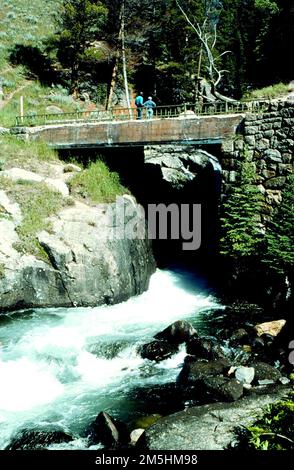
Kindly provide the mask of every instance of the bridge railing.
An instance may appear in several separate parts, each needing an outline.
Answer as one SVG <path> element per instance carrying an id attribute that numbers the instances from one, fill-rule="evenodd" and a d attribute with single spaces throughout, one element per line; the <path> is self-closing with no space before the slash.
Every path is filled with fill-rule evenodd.
<path id="1" fill-rule="evenodd" d="M 187 118 L 202 115 L 231 114 L 229 113 L 260 112 L 265 111 L 269 105 L 269 101 L 259 102 L 261 101 L 253 101 L 247 102 L 233 102 L 199 103 L 193 104 L 187 103 L 175 105 L 158 106 L 153 109 L 153 114 L 152 119 L 179 118 Z M 113 108 L 109 110 L 97 110 L 73 112 L 68 113 L 42 114 L 17 116 L 15 123 L 17 127 L 22 126 L 31 126 L 85 122 L 121 121 L 128 120 L 137 120 L 137 107 L 130 108 Z M 142 119 L 148 119 L 146 108 L 142 108 Z"/>

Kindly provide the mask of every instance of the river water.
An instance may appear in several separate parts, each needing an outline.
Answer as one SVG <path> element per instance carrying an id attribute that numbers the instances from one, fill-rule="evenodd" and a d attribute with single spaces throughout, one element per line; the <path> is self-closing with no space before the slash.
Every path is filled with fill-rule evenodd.
<path id="1" fill-rule="evenodd" d="M 151 278 L 149 290 L 143 294 L 118 305 L 93 308 L 57 309 L 32 310 L 0 316 L 0 449 L 4 448 L 17 430 L 25 428 L 33 429 L 37 426 L 56 426 L 77 437 L 72 443 L 54 447 L 76 449 L 86 447 L 85 430 L 101 410 L 108 411 L 112 416 L 127 419 L 132 414 L 148 414 L 148 410 L 137 410 L 136 401 L 132 399 L 132 389 L 173 382 L 178 374 L 185 356 L 184 350 L 167 360 L 157 364 L 141 359 L 137 352 L 138 346 L 150 340 L 154 334 L 178 319 L 188 319 L 201 333 L 207 333 L 210 313 L 220 308 L 217 301 L 196 276 L 187 271 L 175 270 L 158 270 Z"/>

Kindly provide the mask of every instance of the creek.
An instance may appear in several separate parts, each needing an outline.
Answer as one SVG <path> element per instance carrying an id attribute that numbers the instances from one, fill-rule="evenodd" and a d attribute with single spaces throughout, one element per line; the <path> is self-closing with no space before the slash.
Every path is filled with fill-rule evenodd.
<path id="1" fill-rule="evenodd" d="M 100 411 L 106 411 L 111 415 L 128 423 L 140 417 L 150 414 L 150 410 L 136 400 L 134 389 L 156 386 L 174 382 L 181 368 L 186 352 L 182 349 L 170 359 L 157 363 L 142 359 L 138 353 L 138 347 L 152 339 L 153 335 L 176 320 L 187 319 L 202 334 L 210 334 L 210 320 L 216 312 L 221 315 L 221 306 L 200 277 L 186 270 L 175 268 L 159 270 L 151 277 L 149 290 L 143 294 L 118 305 L 92 308 L 79 308 L 67 309 L 61 308 L 21 311 L 0 316 L 0 448 L 4 449 L 14 434 L 21 429 L 31 429 L 48 425 L 61 428 L 75 437 L 74 442 L 55 445 L 57 449 L 82 449 L 86 447 L 85 431 Z"/>

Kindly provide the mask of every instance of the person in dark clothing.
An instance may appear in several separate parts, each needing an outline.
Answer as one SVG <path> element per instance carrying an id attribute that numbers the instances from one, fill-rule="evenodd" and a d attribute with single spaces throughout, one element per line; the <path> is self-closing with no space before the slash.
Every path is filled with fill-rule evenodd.
<path id="1" fill-rule="evenodd" d="M 137 119 L 142 119 L 143 101 L 144 103 L 143 96 L 143 92 L 141 92 L 136 96 L 135 100 L 135 104 L 137 108 Z"/>
<path id="2" fill-rule="evenodd" d="M 147 117 L 148 119 L 152 119 L 153 113 L 154 113 L 154 109 L 156 106 L 155 102 L 153 101 L 151 96 L 149 96 L 147 101 L 144 104 L 144 108 L 146 108 L 147 112 Z"/>

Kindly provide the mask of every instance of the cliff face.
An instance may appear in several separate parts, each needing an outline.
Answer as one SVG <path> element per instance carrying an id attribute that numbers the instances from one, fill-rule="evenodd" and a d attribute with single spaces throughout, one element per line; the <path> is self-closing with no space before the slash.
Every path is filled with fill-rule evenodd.
<path id="1" fill-rule="evenodd" d="M 41 249 L 42 256 L 26 253 L 19 249 L 20 242 L 19 231 L 23 216 L 21 205 L 13 200 L 13 190 L 0 190 L 0 312 L 32 307 L 87 306 L 118 303 L 147 290 L 150 276 L 155 270 L 155 263 L 149 242 L 146 238 L 138 239 L 129 239 L 125 237 L 114 237 L 114 233 L 123 233 L 124 228 L 129 220 L 114 217 L 115 204 L 103 204 L 91 205 L 71 198 L 70 205 L 66 205 L 50 217 L 48 228 L 36 233 L 36 242 Z M 137 211 L 138 207 L 134 199 L 129 196 L 122 196 L 120 200 Z M 5 175 L 5 182 L 12 176 L 9 172 Z M 18 179 L 23 175 L 21 169 L 18 173 Z M 24 178 L 28 178 L 27 172 L 23 171 Z"/>

